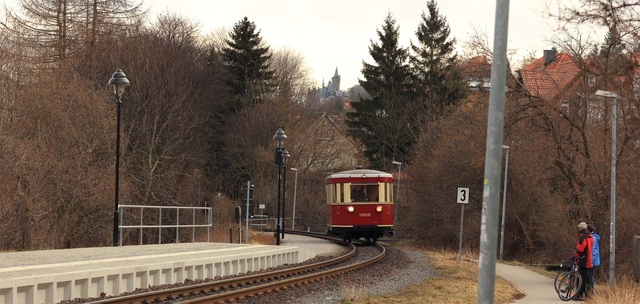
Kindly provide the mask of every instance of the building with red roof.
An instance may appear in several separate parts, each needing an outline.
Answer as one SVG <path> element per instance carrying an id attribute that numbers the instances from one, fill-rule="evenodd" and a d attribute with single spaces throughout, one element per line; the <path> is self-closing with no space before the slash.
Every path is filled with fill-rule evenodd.
<path id="1" fill-rule="evenodd" d="M 553 50 L 545 50 L 543 57 L 538 59 L 521 69 L 517 73 L 518 81 L 530 95 L 545 100 L 549 101 L 565 99 L 565 95 L 572 90 L 575 85 L 583 75 L 583 71 L 578 62 L 566 53 L 558 53 Z"/>

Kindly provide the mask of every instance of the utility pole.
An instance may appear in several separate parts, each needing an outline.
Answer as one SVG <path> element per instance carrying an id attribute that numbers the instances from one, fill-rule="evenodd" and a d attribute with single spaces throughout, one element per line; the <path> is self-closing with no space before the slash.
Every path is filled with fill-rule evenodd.
<path id="1" fill-rule="evenodd" d="M 496 8 L 494 30 L 493 59 L 491 71 L 491 82 L 486 146 L 481 225 L 477 304 L 492 304 L 494 300 L 498 221 L 500 177 L 504 121 L 504 104 L 506 81 L 506 55 L 508 36 L 509 0 L 496 0 Z"/>

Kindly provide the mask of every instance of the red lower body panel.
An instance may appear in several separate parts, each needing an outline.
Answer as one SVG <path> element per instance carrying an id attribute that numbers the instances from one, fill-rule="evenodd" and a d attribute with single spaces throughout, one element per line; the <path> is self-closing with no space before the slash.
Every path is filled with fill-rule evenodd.
<path id="1" fill-rule="evenodd" d="M 394 212 L 392 204 L 338 204 L 334 205 L 327 205 L 327 221 L 329 228 L 331 234 L 355 239 L 362 237 L 369 238 L 378 238 L 384 235 L 391 236 L 393 224 Z M 349 212 L 349 207 L 353 207 L 353 211 Z M 376 210 L 381 206 L 381 211 Z"/>

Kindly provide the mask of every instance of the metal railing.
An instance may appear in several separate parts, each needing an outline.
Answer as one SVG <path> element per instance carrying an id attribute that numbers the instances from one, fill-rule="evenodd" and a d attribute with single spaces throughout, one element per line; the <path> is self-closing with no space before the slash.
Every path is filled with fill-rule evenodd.
<path id="1" fill-rule="evenodd" d="M 122 230 L 136 228 L 140 230 L 139 244 L 142 245 L 143 241 L 143 229 L 154 228 L 158 228 L 158 244 L 162 244 L 162 228 L 176 228 L 176 243 L 179 243 L 179 228 L 192 228 L 192 242 L 195 242 L 195 228 L 202 228 L 206 227 L 207 233 L 207 242 L 209 242 L 210 229 L 212 226 L 212 207 L 185 207 L 163 206 L 152 206 L 130 205 L 118 205 L 120 215 L 119 226 L 119 246 L 122 246 Z M 140 220 L 139 225 L 124 225 L 123 217 L 125 209 L 136 209 L 140 209 Z M 144 224 L 143 221 L 144 217 L 143 214 L 145 209 L 158 209 L 158 215 L 157 224 Z M 175 210 L 175 224 L 162 224 L 162 219 L 163 209 Z M 192 210 L 192 224 L 180 224 L 180 210 Z M 196 224 L 196 210 L 204 210 L 206 213 L 207 224 Z"/>
<path id="2" fill-rule="evenodd" d="M 267 224 L 270 220 L 274 222 L 274 228 L 276 219 L 274 218 L 270 218 L 266 215 L 253 215 L 249 220 L 248 225 L 255 229 L 256 227 L 261 229 L 262 231 L 262 228 L 266 228 L 269 225 Z"/>

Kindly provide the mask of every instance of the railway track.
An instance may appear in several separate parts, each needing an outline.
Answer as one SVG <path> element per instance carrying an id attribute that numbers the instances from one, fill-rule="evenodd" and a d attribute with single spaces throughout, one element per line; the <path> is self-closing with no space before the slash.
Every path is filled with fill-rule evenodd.
<path id="1" fill-rule="evenodd" d="M 328 260 L 312 264 L 263 273 L 180 287 L 94 301 L 90 303 L 119 303 L 123 304 L 138 303 L 186 303 L 190 304 L 201 303 L 217 303 L 230 302 L 249 297 L 253 297 L 324 280 L 328 278 L 335 277 L 380 261 L 386 254 L 386 248 L 379 244 L 374 244 L 379 250 L 379 254 L 359 259 L 358 261 L 348 262 L 356 256 L 357 250 L 356 245 L 333 238 L 313 233 L 291 231 L 287 231 L 288 234 L 295 234 L 326 239 L 347 246 L 350 250 L 344 255 Z"/>

